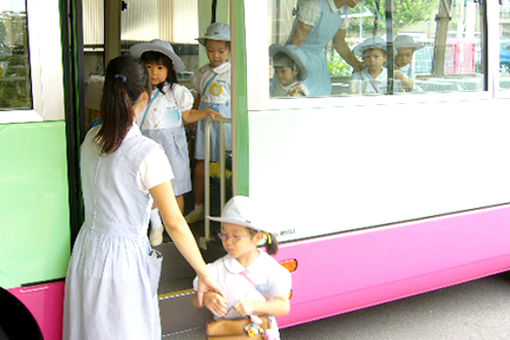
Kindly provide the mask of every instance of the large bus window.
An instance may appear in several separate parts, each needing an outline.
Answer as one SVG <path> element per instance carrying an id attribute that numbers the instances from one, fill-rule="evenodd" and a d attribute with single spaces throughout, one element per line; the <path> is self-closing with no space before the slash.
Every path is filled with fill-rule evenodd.
<path id="1" fill-rule="evenodd" d="M 27 23 L 26 6 L 24 1 L 12 2 L 14 1 L 6 2 L 0 2 L 0 110 L 27 109 L 32 109 L 31 87 L 29 57 L 28 50 Z"/>
<path id="2" fill-rule="evenodd" d="M 499 60 L 500 72 L 500 88 L 504 90 L 510 89 L 510 0 L 502 0 L 500 8 L 500 25 Z"/>
<path id="3" fill-rule="evenodd" d="M 481 49 L 485 46 L 481 42 L 483 24 L 479 2 L 471 0 L 448 1 L 428 0 L 407 1 L 397 0 L 392 1 L 392 15 L 386 19 L 385 1 L 366 0 L 362 1 L 346 0 L 342 1 L 324 0 L 269 0 L 269 18 L 270 94 L 274 97 L 375 95 L 438 92 L 482 91 L 484 82 L 481 66 Z"/>

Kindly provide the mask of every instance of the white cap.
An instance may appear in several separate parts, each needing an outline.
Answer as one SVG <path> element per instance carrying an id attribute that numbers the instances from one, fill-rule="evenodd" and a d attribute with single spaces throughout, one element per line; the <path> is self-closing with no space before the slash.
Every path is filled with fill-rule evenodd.
<path id="1" fill-rule="evenodd" d="M 396 49 L 401 48 L 412 48 L 413 50 L 417 50 L 423 47 L 423 44 L 414 41 L 413 37 L 408 35 L 398 35 L 394 40 L 394 46 Z"/>
<path id="2" fill-rule="evenodd" d="M 207 39 L 213 40 L 226 41 L 231 41 L 230 26 L 225 23 L 221 23 L 217 22 L 210 25 L 207 29 L 205 35 L 196 39 L 201 45 L 205 46 Z"/>
<path id="3" fill-rule="evenodd" d="M 383 39 L 379 37 L 371 37 L 366 39 L 362 42 L 355 46 L 352 51 L 354 54 L 360 57 L 363 57 L 364 52 L 369 49 L 376 49 L 374 48 L 385 50 L 386 52 L 387 46 L 386 41 Z M 395 49 L 394 52 L 395 54 Z"/>
<path id="4" fill-rule="evenodd" d="M 141 58 L 142 54 L 146 52 L 157 52 L 161 53 L 171 59 L 176 73 L 182 73 L 185 69 L 185 65 L 181 58 L 175 53 L 170 43 L 159 39 L 155 39 L 149 42 L 139 43 L 132 46 L 129 51 L 131 55 L 137 58 Z"/>
<path id="5" fill-rule="evenodd" d="M 275 233 L 277 230 L 268 223 L 262 222 L 263 211 L 260 208 L 253 200 L 246 196 L 234 196 L 224 206 L 221 217 L 208 217 L 210 220 L 218 222 L 235 224 L 247 227 L 256 230 L 264 232 Z"/>

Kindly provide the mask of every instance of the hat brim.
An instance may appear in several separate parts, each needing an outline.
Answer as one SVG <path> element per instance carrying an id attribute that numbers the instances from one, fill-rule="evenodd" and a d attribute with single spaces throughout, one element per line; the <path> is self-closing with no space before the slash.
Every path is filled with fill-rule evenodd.
<path id="1" fill-rule="evenodd" d="M 185 71 L 185 65 L 181 58 L 174 52 L 156 44 L 149 42 L 145 43 L 141 43 L 134 45 L 130 48 L 130 54 L 137 58 L 141 58 L 143 53 L 152 51 L 161 53 L 170 58 L 174 66 L 175 73 L 180 73 Z"/>
<path id="2" fill-rule="evenodd" d="M 305 80 L 308 76 L 308 72 L 307 68 L 304 63 L 304 51 L 300 54 L 298 51 L 299 47 L 291 45 L 271 45 L 269 49 L 270 56 L 272 57 L 276 54 L 280 52 L 285 54 L 293 60 L 295 64 L 297 64 L 300 70 L 299 77 L 301 81 Z"/>
<path id="3" fill-rule="evenodd" d="M 401 48 L 411 48 L 416 51 L 424 47 L 424 45 L 420 43 L 415 43 L 413 44 L 404 44 L 394 45 L 394 46 L 396 49 Z"/>
<path id="4" fill-rule="evenodd" d="M 207 216 L 208 219 L 212 221 L 223 223 L 227 223 L 239 225 L 253 229 L 262 232 L 268 232 L 274 234 L 278 231 L 274 230 L 272 229 L 274 228 L 270 228 L 267 226 L 262 226 L 257 223 L 254 224 L 249 221 L 244 220 L 240 219 L 224 217 L 217 217 Z"/>
<path id="5" fill-rule="evenodd" d="M 221 36 L 204 36 L 194 39 L 197 40 L 202 46 L 206 47 L 206 42 L 209 38 L 209 40 L 213 40 L 229 42 L 231 41 L 231 39 L 227 37 Z"/>

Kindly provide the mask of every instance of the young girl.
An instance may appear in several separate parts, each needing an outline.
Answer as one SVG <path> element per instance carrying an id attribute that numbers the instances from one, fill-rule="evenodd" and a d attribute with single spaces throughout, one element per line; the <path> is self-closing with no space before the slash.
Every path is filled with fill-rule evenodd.
<path id="1" fill-rule="evenodd" d="M 283 45 L 275 44 L 270 47 L 270 54 L 272 58 L 272 62 L 274 71 L 274 75 L 270 92 L 271 96 L 280 97 L 289 97 L 308 96 L 309 92 L 303 82 L 307 78 L 308 74 L 307 69 L 303 62 L 304 54 L 300 47 L 292 45 Z"/>
<path id="2" fill-rule="evenodd" d="M 135 340 L 161 340 L 161 327 L 157 293 L 162 257 L 152 250 L 147 239 L 147 228 L 150 208 L 154 199 L 162 214 L 167 230 L 184 256 L 200 277 L 200 289 L 202 293 L 209 288 L 221 292 L 210 276 L 193 236 L 180 211 L 174 197 L 171 182 L 172 172 L 165 153 L 157 143 L 143 136 L 135 122 L 137 116 L 150 100 L 150 79 L 145 65 L 140 61 L 131 57 L 119 57 L 112 60 L 107 66 L 100 110 L 102 124 L 89 130 L 81 147 L 80 164 L 85 214 L 85 220 L 76 239 L 68 268 L 65 291 L 63 336 L 64 340 L 89 340 L 112 339 Z"/>
<path id="3" fill-rule="evenodd" d="M 228 254 L 208 266 L 214 278 L 223 289 L 225 297 L 213 292 L 206 292 L 204 296 L 204 305 L 216 316 L 221 316 L 227 318 L 237 318 L 254 314 L 260 314 L 274 316 L 280 316 L 288 314 L 290 310 L 289 295 L 291 287 L 291 278 L 290 273 L 268 254 L 276 254 L 278 247 L 277 241 L 270 228 L 259 221 L 260 214 L 256 210 L 251 200 L 244 196 L 235 196 L 226 203 L 221 218 L 210 218 L 214 221 L 222 222 L 221 232 L 219 233 L 223 246 Z M 256 246 L 265 240 L 267 253 L 259 251 Z M 274 328 L 277 333 L 277 328 L 275 318 L 271 318 Z M 197 278 L 194 282 L 195 290 L 197 287 Z M 271 339 L 279 339 L 278 334 Z M 193 299 L 196 306 L 197 300 Z"/>
<path id="4" fill-rule="evenodd" d="M 231 65 L 229 61 L 230 51 L 230 26 L 224 23 L 213 23 L 207 28 L 206 35 L 197 39 L 206 49 L 209 63 L 198 70 L 192 81 L 198 93 L 195 104 L 200 109 L 212 108 L 225 117 L 231 118 Z M 185 217 L 189 224 L 204 219 L 204 170 L 205 148 L 205 121 L 198 122 L 195 149 L 195 157 L 196 161 L 194 175 L 194 194 L 195 204 L 194 209 Z M 211 161 L 217 163 L 220 159 L 220 124 L 212 124 L 211 129 Z M 226 136 L 226 151 L 232 151 L 232 135 L 231 124 L 225 124 Z"/>
<path id="5" fill-rule="evenodd" d="M 354 48 L 353 51 L 357 56 L 362 56 L 365 67 L 361 72 L 353 72 L 351 79 L 351 92 L 354 94 L 385 94 L 387 87 L 387 71 L 384 66 L 387 60 L 386 43 L 382 38 L 374 37 L 365 40 Z"/>
<path id="6" fill-rule="evenodd" d="M 172 181 L 174 191 L 180 210 L 184 213 L 184 194 L 191 190 L 190 164 L 186 137 L 183 120 L 189 123 L 196 122 L 210 115 L 214 121 L 219 114 L 210 108 L 199 110 L 192 109 L 193 103 L 193 97 L 190 91 L 185 87 L 177 84 L 177 73 L 184 71 L 185 67 L 183 61 L 174 51 L 170 43 L 157 39 L 150 42 L 137 44 L 131 47 L 130 52 L 133 56 L 142 58 L 149 71 L 152 87 L 152 99 L 142 114 L 138 116 L 137 123 L 140 127 L 142 134 L 156 141 L 163 146 L 171 165 L 175 176 Z M 151 210 L 151 228 L 150 237 L 151 245 L 155 246 L 161 243 L 163 239 L 163 229 L 157 208 Z"/>

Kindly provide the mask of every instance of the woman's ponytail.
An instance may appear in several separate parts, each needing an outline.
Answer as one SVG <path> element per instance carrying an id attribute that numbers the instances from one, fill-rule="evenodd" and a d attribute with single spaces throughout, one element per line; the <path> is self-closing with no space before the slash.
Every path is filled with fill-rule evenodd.
<path id="1" fill-rule="evenodd" d="M 146 67 L 140 60 L 130 57 L 119 57 L 112 60 L 108 65 L 106 71 L 105 80 L 101 102 L 100 113 L 103 123 L 95 139 L 102 144 L 102 151 L 108 154 L 117 150 L 120 146 L 130 128 L 134 122 L 134 115 L 133 106 L 142 93 L 147 92 L 150 97 L 151 90 L 150 79 Z"/>

